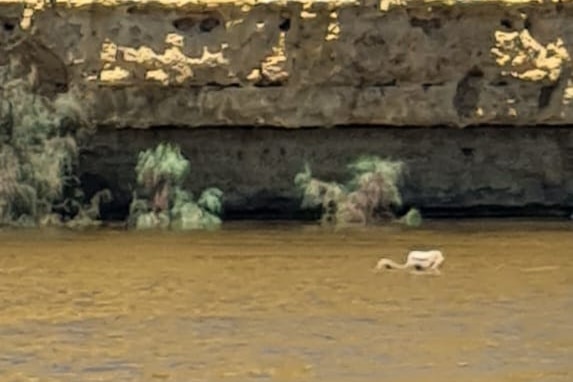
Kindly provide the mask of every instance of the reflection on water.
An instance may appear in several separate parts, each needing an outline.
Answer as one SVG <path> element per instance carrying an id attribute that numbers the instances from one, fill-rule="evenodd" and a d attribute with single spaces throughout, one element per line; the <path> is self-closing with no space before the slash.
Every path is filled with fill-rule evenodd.
<path id="1" fill-rule="evenodd" d="M 60 231 L 0 233 L 0 381 L 345 381 L 572 381 L 573 377 L 573 239 L 571 226 L 557 223 L 479 222 L 465 223 L 432 223 L 417 231 L 391 227 L 329 233 L 314 227 L 235 225 L 218 232 L 170 233 L 130 233 L 107 230 L 80 234 Z M 379 256 L 387 256 L 402 261 L 408 249 L 429 247 L 443 248 L 446 258 L 441 276 L 417 276 L 400 272 L 374 274 L 371 270 Z"/>

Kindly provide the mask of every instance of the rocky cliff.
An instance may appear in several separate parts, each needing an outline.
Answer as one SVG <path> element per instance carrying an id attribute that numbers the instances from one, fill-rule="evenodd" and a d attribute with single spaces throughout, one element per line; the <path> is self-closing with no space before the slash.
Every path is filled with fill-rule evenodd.
<path id="1" fill-rule="evenodd" d="M 260 125 L 296 128 L 309 126 L 370 125 L 441 125 L 510 124 L 514 125 L 565 124 L 573 122 L 573 89 L 570 57 L 573 51 L 573 1 L 402 1 L 398 0 L 268 1 L 166 0 L 150 1 L 88 0 L 13 1 L 0 1 L 0 60 L 12 58 L 36 65 L 43 89 L 58 93 L 74 87 L 83 93 L 84 103 L 95 124 L 121 127 L 245 125 Z"/>
<path id="2" fill-rule="evenodd" d="M 344 158 L 364 153 L 389 155 L 409 162 L 412 176 L 404 191 L 412 204 L 438 208 L 488 206 L 520 207 L 531 205 L 568 207 L 572 205 L 573 135 L 560 129 L 573 123 L 573 85 L 571 63 L 573 52 L 573 1 L 406 1 L 402 0 L 274 1 L 160 0 L 156 1 L 82 0 L 18 1 L 0 0 L 0 66 L 20 67 L 34 74 L 38 92 L 48 96 L 68 92 L 80 98 L 85 113 L 100 132 L 83 154 L 84 180 L 92 186 L 109 186 L 128 199 L 136 151 L 161 139 L 177 140 L 196 166 L 194 183 L 200 188 L 213 182 L 224 189 L 230 210 L 268 209 L 291 210 L 296 202 L 291 178 L 301 167 L 303 159 L 313 160 L 318 172 L 331 177 L 343 177 Z M 341 127 L 333 130 L 311 130 L 290 135 L 289 130 L 310 127 Z M 452 130 L 452 126 L 490 125 L 488 129 Z M 115 128 L 149 128 L 164 127 L 158 130 L 117 132 Z M 507 132 L 508 126 L 534 126 L 539 128 Z M 269 127 L 288 128 L 283 131 L 268 131 Z M 425 132 L 422 127 L 437 127 Z"/>

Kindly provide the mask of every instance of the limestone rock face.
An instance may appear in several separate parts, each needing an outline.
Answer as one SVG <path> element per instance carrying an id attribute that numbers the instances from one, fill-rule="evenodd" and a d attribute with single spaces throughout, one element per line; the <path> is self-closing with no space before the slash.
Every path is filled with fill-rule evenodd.
<path id="1" fill-rule="evenodd" d="M 165 0 L 149 1 L 89 0 L 1 1 L 0 6 L 0 64 L 33 68 L 37 74 L 38 90 L 47 94 L 76 91 L 94 124 L 114 127 L 260 125 L 294 128 L 345 125 L 401 125 L 432 126 L 573 124 L 573 83 L 571 65 L 573 50 L 573 2 L 478 1 L 466 2 L 385 0 L 337 1 L 243 1 Z"/>

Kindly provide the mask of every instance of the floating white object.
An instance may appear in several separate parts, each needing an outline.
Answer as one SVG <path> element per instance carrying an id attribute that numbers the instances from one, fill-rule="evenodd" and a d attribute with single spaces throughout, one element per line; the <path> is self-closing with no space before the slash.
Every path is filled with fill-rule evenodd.
<path id="1" fill-rule="evenodd" d="M 438 268 L 443 263 L 445 259 L 441 251 L 437 250 L 431 250 L 427 251 L 409 251 L 405 264 L 399 264 L 390 259 L 384 258 L 380 259 L 376 265 L 375 270 L 376 271 L 383 269 L 402 269 L 413 268 L 419 271 L 424 270 L 431 270 L 439 272 Z"/>

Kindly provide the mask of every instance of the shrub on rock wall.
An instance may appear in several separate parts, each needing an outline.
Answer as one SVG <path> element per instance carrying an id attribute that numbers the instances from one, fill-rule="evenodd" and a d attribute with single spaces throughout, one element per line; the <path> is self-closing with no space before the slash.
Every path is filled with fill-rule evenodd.
<path id="1" fill-rule="evenodd" d="M 165 143 L 161 143 L 155 149 L 151 149 L 141 152 L 135 169 L 137 178 L 138 189 L 135 193 L 131 204 L 128 225 L 136 229 L 169 228 L 178 230 L 209 229 L 218 228 L 221 224 L 220 214 L 222 207 L 222 191 L 216 188 L 209 188 L 203 191 L 198 200 L 194 202 L 193 195 L 188 191 L 183 189 L 183 184 L 190 171 L 190 165 L 188 160 L 184 158 L 178 146 Z"/>
<path id="2" fill-rule="evenodd" d="M 70 94 L 61 95 L 54 100 L 34 93 L 34 83 L 33 72 L 22 75 L 16 62 L 0 68 L 0 225 L 32 226 L 56 224 L 66 224 L 72 226 L 82 226 L 96 223 L 99 216 L 99 203 L 111 199 L 111 194 L 106 190 L 92 198 L 92 205 L 86 209 L 83 205 L 83 195 L 79 187 L 79 181 L 75 173 L 78 156 L 77 134 L 86 130 L 87 125 L 82 117 L 81 109 Z"/>
<path id="3" fill-rule="evenodd" d="M 346 184 L 341 184 L 334 182 L 327 182 L 312 177 L 310 166 L 306 163 L 304 170 L 296 175 L 294 181 L 296 186 L 302 193 L 302 208 L 320 208 L 322 212 L 321 223 L 330 225 L 369 224 L 386 220 L 392 220 L 412 226 L 421 225 L 421 216 L 418 210 L 414 209 L 409 210 L 407 214 L 400 218 L 396 217 L 393 211 L 402 206 L 402 200 L 398 186 L 403 176 L 404 166 L 402 162 L 383 160 L 374 156 L 364 156 L 347 166 L 352 176 Z"/>

